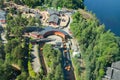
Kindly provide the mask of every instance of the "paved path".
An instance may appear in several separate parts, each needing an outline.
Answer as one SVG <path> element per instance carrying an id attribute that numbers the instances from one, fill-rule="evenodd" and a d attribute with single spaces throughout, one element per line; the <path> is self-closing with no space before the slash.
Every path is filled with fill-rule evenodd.
<path id="1" fill-rule="evenodd" d="M 31 51 L 32 59 L 32 65 L 33 69 L 37 74 L 40 70 L 40 65 L 41 67 L 40 62 L 38 52 L 39 52 L 38 49 L 38 45 L 34 44 L 36 45 L 33 45 L 32 52 Z"/>
<path id="2" fill-rule="evenodd" d="M 70 32 L 70 25 L 72 22 L 72 20 L 71 15 L 67 15 L 70 17 L 70 22 L 67 27 L 62 30 L 66 31 L 72 38 L 71 40 L 72 44 L 71 48 L 74 50 L 74 49 L 78 49 L 79 53 L 80 51 L 77 40 L 75 39 L 74 38 Z"/>
<path id="3" fill-rule="evenodd" d="M 62 30 L 66 31 L 72 38 L 73 39 L 70 39 L 72 43 L 71 47 L 74 53 L 75 49 L 76 50 L 79 52 L 81 53 L 78 43 L 76 39 L 74 39 L 73 35 L 69 32 L 72 32 L 68 30 L 70 30 L 70 24 L 72 23 L 72 19 L 70 14 L 69 16 L 70 18 L 70 22 L 67 27 Z M 65 71 L 64 74 L 65 72 L 66 79 L 64 80 L 71 80 L 69 79 L 73 80 L 77 80 L 75 79 L 76 77 L 76 73 L 73 73 L 75 72 L 71 69 L 69 72 Z M 71 66 L 74 68 L 74 65 Z M 74 55 L 72 54 L 73 55 L 69 57 L 71 57 Z M 77 50 L 77 49 L 78 49 L 79 50 Z"/>
<path id="4" fill-rule="evenodd" d="M 5 44 L 8 42 L 6 38 L 6 32 L 4 32 L 2 31 L 1 35 L 2 43 Z"/>
<path id="5" fill-rule="evenodd" d="M 70 21 L 68 25 L 68 26 L 63 29 L 65 31 L 71 36 L 72 36 L 72 35 L 69 30 L 70 30 L 70 25 L 72 21 L 71 15 L 68 15 L 70 19 Z"/>

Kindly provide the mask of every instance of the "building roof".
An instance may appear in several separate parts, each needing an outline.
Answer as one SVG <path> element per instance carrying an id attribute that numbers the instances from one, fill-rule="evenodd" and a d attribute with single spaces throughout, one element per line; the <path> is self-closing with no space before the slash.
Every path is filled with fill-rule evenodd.
<path id="1" fill-rule="evenodd" d="M 31 32 L 32 35 L 40 35 L 39 32 Z"/>
<path id="2" fill-rule="evenodd" d="M 59 20 L 59 17 L 56 15 L 51 15 L 49 18 L 48 22 L 53 22 L 57 24 L 58 24 Z"/>
<path id="3" fill-rule="evenodd" d="M 31 14 L 32 13 L 36 13 L 36 12 L 34 9 L 30 9 Z"/>
<path id="4" fill-rule="evenodd" d="M 50 15 L 56 14 L 59 15 L 60 14 L 59 11 L 53 9 L 49 9 L 47 10 Z"/>
<path id="5" fill-rule="evenodd" d="M 4 15 L 0 15 L 0 19 L 5 20 L 5 16 Z"/>
<path id="6" fill-rule="evenodd" d="M 117 69 L 119 69 L 120 71 L 120 61 L 112 63 L 112 66 L 110 67 Z"/>
<path id="7" fill-rule="evenodd" d="M 0 10 L 0 18 L 5 18 L 6 12 L 2 10 Z"/>
<path id="8" fill-rule="evenodd" d="M 7 13 L 5 11 L 1 10 L 0 11 L 0 15 L 5 15 Z"/>
<path id="9" fill-rule="evenodd" d="M 112 75 L 112 68 L 110 67 L 108 67 L 106 73 L 107 78 L 111 79 Z"/>
<path id="10" fill-rule="evenodd" d="M 30 10 L 30 9 L 26 7 L 26 8 L 21 9 L 25 12 L 29 12 Z"/>
<path id="11" fill-rule="evenodd" d="M 29 32 L 33 32 L 37 31 L 37 35 L 38 34 L 44 37 L 46 33 L 51 32 L 49 33 L 54 32 L 60 32 L 64 34 L 65 36 L 70 37 L 69 34 L 61 29 L 56 29 L 50 26 L 43 28 L 39 28 L 37 29 L 36 27 L 32 26 L 27 28 L 29 29 L 34 28 L 31 30 L 26 31 Z"/>
<path id="12" fill-rule="evenodd" d="M 0 20 L 6 20 L 5 19 L 6 12 L 2 10 L 0 10 Z M 0 24 L 5 22 L 1 21 L 0 22 Z"/>
<path id="13" fill-rule="evenodd" d="M 35 17 L 39 19 L 41 16 L 42 15 L 37 13 L 36 12 Z"/>
<path id="14" fill-rule="evenodd" d="M 109 79 L 107 80 L 120 80 L 120 61 L 119 61 L 117 62 L 112 63 L 112 66 L 107 68 L 107 69 L 106 73 L 105 78 L 101 79 L 103 80 L 107 79 L 105 80 Z"/>
<path id="15" fill-rule="evenodd" d="M 118 70 L 114 69 L 113 74 L 111 80 L 120 80 L 120 70 Z"/>
<path id="16" fill-rule="evenodd" d="M 52 31 L 57 31 L 63 33 L 64 35 L 68 35 L 69 34 L 64 31 L 60 29 L 56 29 L 49 26 L 47 27 L 45 27 L 42 31 L 41 29 L 40 34 L 44 35 L 46 33 Z"/>

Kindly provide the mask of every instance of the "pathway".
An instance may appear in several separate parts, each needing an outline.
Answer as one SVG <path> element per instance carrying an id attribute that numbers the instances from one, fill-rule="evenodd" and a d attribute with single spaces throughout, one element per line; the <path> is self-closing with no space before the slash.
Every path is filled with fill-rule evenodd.
<path id="1" fill-rule="evenodd" d="M 1 34 L 2 43 L 5 44 L 8 42 L 6 38 L 6 32 L 2 31 Z"/>
<path id="2" fill-rule="evenodd" d="M 40 59 L 41 67 L 43 71 L 43 75 L 47 75 L 47 72 L 48 68 L 46 64 L 45 60 L 42 49 L 43 49 L 43 47 L 45 43 L 41 43 L 39 44 L 40 48 Z"/>
<path id="3" fill-rule="evenodd" d="M 36 43 L 34 46 L 33 44 L 32 53 L 31 51 L 32 59 L 32 63 L 33 69 L 37 74 L 40 70 L 40 65 L 41 67 L 39 57 L 38 51 L 39 53 L 38 46 Z"/>
<path id="4" fill-rule="evenodd" d="M 72 23 L 72 19 L 71 15 L 68 15 L 70 19 L 70 23 L 69 22 L 68 26 L 63 29 L 65 31 L 72 37 L 72 39 L 70 39 L 72 43 L 71 48 L 75 51 L 76 50 L 80 52 L 80 51 L 77 40 L 75 39 L 74 38 L 72 35 L 71 31 L 70 30 L 70 25 Z"/>

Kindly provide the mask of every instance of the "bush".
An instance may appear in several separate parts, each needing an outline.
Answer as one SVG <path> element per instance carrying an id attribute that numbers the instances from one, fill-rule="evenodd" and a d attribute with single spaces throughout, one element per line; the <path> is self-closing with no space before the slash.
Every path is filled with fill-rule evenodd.
<path id="1" fill-rule="evenodd" d="M 36 73 L 33 71 L 32 66 L 30 61 L 28 61 L 28 67 L 29 75 L 33 78 L 37 77 L 36 76 Z"/>

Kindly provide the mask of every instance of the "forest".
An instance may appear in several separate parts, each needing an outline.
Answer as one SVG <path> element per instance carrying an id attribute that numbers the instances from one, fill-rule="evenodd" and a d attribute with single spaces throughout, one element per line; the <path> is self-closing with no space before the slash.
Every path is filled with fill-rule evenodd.
<path id="1" fill-rule="evenodd" d="M 56 7 L 54 8 L 60 7 L 71 8 L 76 9 L 81 7 L 82 9 L 84 7 L 84 3 L 83 5 L 84 0 L 5 0 L 7 1 L 12 1 L 18 4 L 26 5 L 30 7 L 42 6 L 49 7 Z M 0 4 L 4 5 L 3 4 L 3 2 L 4 0 L 1 0 Z M 0 7 L 2 7 L 1 5 Z"/>
<path id="2" fill-rule="evenodd" d="M 37 24 L 41 25 L 40 19 L 39 21 L 37 18 L 29 18 L 29 19 L 22 17 L 22 15 L 18 13 L 14 14 L 14 13 L 15 11 L 12 13 L 11 12 L 11 10 L 10 10 L 6 17 L 7 23 L 5 30 L 7 31 L 6 33 L 6 37 L 8 41 L 8 43 L 7 44 L 3 44 L 1 38 L 0 39 L 0 80 L 7 80 L 11 79 L 22 80 L 35 80 L 40 77 L 40 75 L 36 75 L 33 79 L 33 75 L 31 78 L 30 74 L 34 74 L 33 69 L 32 71 L 30 64 L 31 66 L 30 59 L 31 61 L 30 54 L 31 47 L 29 47 L 29 39 L 22 36 L 24 33 L 26 28 L 31 26 L 35 26 L 35 23 L 39 23 Z M 10 14 L 13 14 L 14 15 L 10 15 Z"/>
<path id="3" fill-rule="evenodd" d="M 80 76 L 81 80 L 101 80 L 101 79 L 105 73 L 107 65 L 108 66 L 110 66 L 111 63 L 116 61 L 120 60 L 120 38 L 115 36 L 116 35 L 109 30 L 106 31 L 104 25 L 100 25 L 99 21 L 95 17 L 91 19 L 86 19 L 81 15 L 79 11 L 72 16 L 73 20 L 73 21 L 70 28 L 72 32 L 74 37 L 77 39 L 80 47 L 81 53 L 81 58 L 84 60 L 85 64 L 85 73 L 84 75 L 80 74 L 82 70 L 82 68 L 77 66 L 77 67 L 79 71 L 77 73 L 79 78 Z M 79 63 L 76 62 L 76 66 L 78 64 L 79 66 Z M 77 60 L 76 58 L 75 60 Z"/>
<path id="4" fill-rule="evenodd" d="M 57 50 L 54 49 L 51 44 L 45 44 L 43 47 L 43 55 L 46 62 L 47 72 L 48 70 L 47 74 L 48 73 L 46 77 L 43 78 L 43 80 L 64 80 L 64 76 L 62 66 L 62 54 L 59 49 Z"/>

